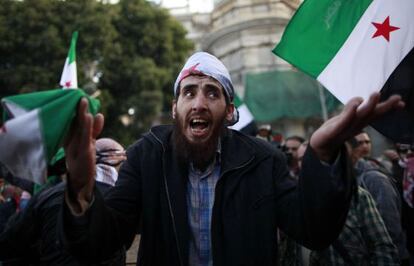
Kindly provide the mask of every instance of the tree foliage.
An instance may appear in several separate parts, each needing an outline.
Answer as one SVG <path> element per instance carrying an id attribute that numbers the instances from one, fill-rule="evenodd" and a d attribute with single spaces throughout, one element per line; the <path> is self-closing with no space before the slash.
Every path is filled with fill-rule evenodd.
<path id="1" fill-rule="evenodd" d="M 143 0 L 121 0 L 116 4 L 107 4 L 94 0 L 26 0 L 20 1 L 0 0 L 0 97 L 20 93 L 57 88 L 65 59 L 67 55 L 72 31 L 79 30 L 77 46 L 78 84 L 91 94 L 99 90 L 105 118 L 104 135 L 116 138 L 124 144 L 128 144 L 149 128 L 155 119 L 164 111 L 169 110 L 171 104 L 173 82 L 185 58 L 192 49 L 192 45 L 185 37 L 185 30 L 167 11 Z M 132 109 L 134 113 L 128 114 Z"/>

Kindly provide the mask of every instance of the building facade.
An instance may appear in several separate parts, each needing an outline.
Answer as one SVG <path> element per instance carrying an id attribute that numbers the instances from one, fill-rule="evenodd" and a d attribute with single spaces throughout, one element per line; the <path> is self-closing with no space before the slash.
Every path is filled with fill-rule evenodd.
<path id="1" fill-rule="evenodd" d="M 287 63 L 270 52 L 279 41 L 287 24 L 299 6 L 302 0 L 215 0 L 213 10 L 208 13 L 193 13 L 190 9 L 190 1 L 186 6 L 170 9 L 171 14 L 179 20 L 188 31 L 187 37 L 194 42 L 196 51 L 204 50 L 211 53 L 218 57 L 229 69 L 236 91 L 242 99 L 246 96 L 246 77 L 255 73 L 265 73 L 271 71 L 288 71 L 294 69 Z M 283 136 L 297 135 L 308 137 L 323 121 L 322 111 L 320 114 L 307 117 L 299 117 L 295 115 L 287 115 L 267 121 L 257 121 L 261 123 L 267 123 L 271 124 L 274 132 L 280 132 Z M 287 101 L 298 107 L 304 104 L 285 97 L 281 101 Z M 315 105 L 320 104 L 322 110 L 323 97 L 319 103 L 317 97 L 313 99 Z M 269 90 L 276 90 L 276 87 L 269 87 Z M 378 142 L 384 142 L 379 137 Z"/>

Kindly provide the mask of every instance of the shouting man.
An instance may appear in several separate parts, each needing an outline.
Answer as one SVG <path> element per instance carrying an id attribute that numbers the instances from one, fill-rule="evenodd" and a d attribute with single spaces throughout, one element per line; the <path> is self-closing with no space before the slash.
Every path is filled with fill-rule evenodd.
<path id="1" fill-rule="evenodd" d="M 314 133 L 304 158 L 298 184 L 290 178 L 285 157 L 268 143 L 227 128 L 237 121 L 237 113 L 233 103 L 234 91 L 228 70 L 217 58 L 207 53 L 199 52 L 191 56 L 178 76 L 174 88 L 175 99 L 171 108 L 175 124 L 154 127 L 127 150 L 127 162 L 122 165 L 116 185 L 103 198 L 94 187 L 94 141 L 104 125 L 102 114 L 94 117 L 87 113 L 87 103 L 84 99 L 79 104 L 78 118 L 73 132 L 66 142 L 67 163 L 70 174 L 62 214 L 60 236 L 67 247 L 81 260 L 98 263 L 118 250 L 133 237 L 137 226 L 141 224 L 141 239 L 137 265 L 277 265 L 277 226 L 293 238 L 309 248 L 318 249 L 328 246 L 339 234 L 347 214 L 354 185 L 343 146 L 344 141 L 365 126 L 367 122 L 390 110 L 404 105 L 397 95 L 379 104 L 379 94 L 373 94 L 365 105 L 361 105 L 362 99 L 356 98 L 350 101 L 340 115 L 329 120 Z"/>

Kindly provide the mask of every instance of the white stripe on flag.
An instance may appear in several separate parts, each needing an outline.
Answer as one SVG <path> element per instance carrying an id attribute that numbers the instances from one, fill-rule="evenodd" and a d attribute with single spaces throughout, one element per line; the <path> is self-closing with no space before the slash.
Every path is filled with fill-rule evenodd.
<path id="1" fill-rule="evenodd" d="M 237 123 L 230 127 L 231 128 L 236 130 L 240 130 L 246 126 L 254 120 L 253 116 L 245 104 L 243 104 L 237 108 L 239 112 L 239 120 Z"/>
<path id="2" fill-rule="evenodd" d="M 22 107 L 12 102 L 8 101 L 7 102 L 7 98 L 3 103 L 5 107 L 11 116 L 12 118 L 20 116 L 27 113 L 28 111 Z"/>
<path id="3" fill-rule="evenodd" d="M 39 110 L 36 109 L 25 114 L 7 121 L 4 125 L 2 132 L 0 134 L 0 146 L 3 150 L 0 154 L 0 161 L 9 167 L 9 171 L 14 175 L 18 177 L 28 179 L 40 184 L 45 183 L 46 173 L 46 160 L 45 151 L 41 134 L 41 128 L 39 118 Z"/>
<path id="4" fill-rule="evenodd" d="M 69 62 L 68 64 L 69 60 L 67 57 L 65 63 L 61 78 L 60 83 L 63 89 L 74 89 L 78 88 L 77 73 L 77 68 L 76 61 L 73 61 L 70 65 Z"/>
<path id="5" fill-rule="evenodd" d="M 337 97 L 341 102 L 346 103 L 351 97 L 360 96 L 367 99 L 370 94 L 375 91 L 379 91 L 397 66 L 414 46 L 414 21 L 412 13 L 414 10 L 414 0 L 374 0 L 363 15 L 351 34 L 336 55 L 318 77 L 317 79 Z M 389 42 L 382 36 L 372 38 L 377 28 L 371 22 L 382 23 L 389 15 L 390 25 L 401 28 L 390 33 L 390 38 Z"/>

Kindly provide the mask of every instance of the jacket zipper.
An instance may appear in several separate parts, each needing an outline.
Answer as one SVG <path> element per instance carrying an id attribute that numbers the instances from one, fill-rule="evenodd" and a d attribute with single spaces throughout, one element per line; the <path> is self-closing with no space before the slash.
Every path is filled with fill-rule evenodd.
<path id="1" fill-rule="evenodd" d="M 176 242 L 177 249 L 179 262 L 181 266 L 184 266 L 181 253 L 176 226 L 174 214 L 172 210 L 172 206 L 170 198 L 169 190 L 167 182 L 166 174 L 164 155 L 165 157 L 165 149 L 163 144 L 161 140 L 151 131 L 150 132 L 151 134 L 161 145 L 163 153 L 162 154 L 162 166 L 164 183 L 168 204 L 168 205 L 170 216 L 172 220 L 172 224 L 174 233 L 174 237 Z"/>

